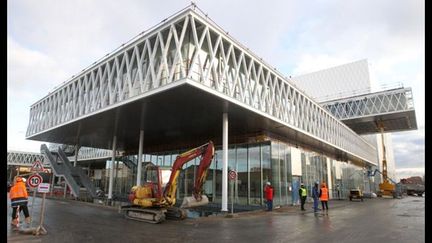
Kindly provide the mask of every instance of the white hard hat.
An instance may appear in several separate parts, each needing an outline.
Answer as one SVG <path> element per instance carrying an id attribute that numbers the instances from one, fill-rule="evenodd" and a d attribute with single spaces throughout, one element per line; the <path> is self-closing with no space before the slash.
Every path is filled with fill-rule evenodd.
<path id="1" fill-rule="evenodd" d="M 271 185 L 271 183 L 269 182 L 267 182 L 267 185 Z"/>

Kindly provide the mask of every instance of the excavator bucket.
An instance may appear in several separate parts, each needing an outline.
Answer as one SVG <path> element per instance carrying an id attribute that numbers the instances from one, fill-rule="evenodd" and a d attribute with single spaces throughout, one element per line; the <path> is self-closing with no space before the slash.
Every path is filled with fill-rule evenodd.
<path id="1" fill-rule="evenodd" d="M 185 197 L 183 200 L 182 204 L 181 204 L 180 208 L 189 208 L 201 206 L 205 205 L 209 203 L 209 200 L 207 196 L 203 195 L 202 194 L 202 199 L 199 201 L 196 200 L 193 196 L 191 197 Z"/>

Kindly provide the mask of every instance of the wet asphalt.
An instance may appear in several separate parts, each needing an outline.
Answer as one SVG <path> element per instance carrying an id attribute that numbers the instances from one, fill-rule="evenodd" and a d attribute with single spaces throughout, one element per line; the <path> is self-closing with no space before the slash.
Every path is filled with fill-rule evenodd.
<path id="1" fill-rule="evenodd" d="M 37 236 L 22 234 L 11 229 L 10 224 L 11 209 L 8 201 L 7 242 L 120 242 L 124 243 L 139 242 L 252 242 L 357 242 L 425 242 L 425 197 L 405 197 L 401 199 L 393 199 L 381 198 L 367 199 L 363 202 L 359 201 L 338 200 L 329 202 L 329 209 L 327 213 L 313 213 L 312 204 L 306 204 L 307 211 L 301 212 L 298 206 L 288 206 L 276 209 L 271 212 L 259 211 L 235 214 L 234 218 L 228 218 L 221 216 L 195 218 L 178 221 L 168 220 L 160 224 L 152 224 L 125 219 L 121 213 L 115 208 L 70 200 L 65 201 L 53 199 L 46 199 L 46 210 L 44 226 L 48 233 L 44 235 Z M 38 225 L 40 213 L 41 199 L 36 197 L 33 226 Z"/>

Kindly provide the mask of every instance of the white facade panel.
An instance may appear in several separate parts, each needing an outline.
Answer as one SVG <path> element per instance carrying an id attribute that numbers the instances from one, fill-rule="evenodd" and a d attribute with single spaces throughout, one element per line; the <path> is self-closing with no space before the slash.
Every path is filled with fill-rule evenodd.
<path id="1" fill-rule="evenodd" d="M 348 92 L 350 95 L 354 91 L 366 93 L 370 92 L 370 80 L 367 59 L 363 59 L 358 61 L 310 73 L 293 77 L 292 81 L 309 95 L 313 97 L 316 101 L 321 102 L 327 100 L 346 97 Z"/>

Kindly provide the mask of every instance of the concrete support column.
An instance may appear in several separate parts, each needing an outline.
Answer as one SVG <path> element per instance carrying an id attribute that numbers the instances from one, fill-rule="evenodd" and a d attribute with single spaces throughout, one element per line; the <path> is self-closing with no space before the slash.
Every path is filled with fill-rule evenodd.
<path id="1" fill-rule="evenodd" d="M 142 155 L 143 149 L 144 131 L 142 130 L 140 130 L 139 147 L 138 154 L 137 171 L 137 176 L 136 185 L 140 186 L 141 184 L 142 165 Z"/>
<path id="2" fill-rule="evenodd" d="M 54 195 L 53 194 L 54 185 L 55 177 L 54 172 L 53 174 L 52 172 L 51 181 L 50 196 Z"/>
<path id="3" fill-rule="evenodd" d="M 223 151 L 222 164 L 223 162 L 222 171 L 222 206 L 221 211 L 226 212 L 228 212 L 228 115 L 227 113 L 223 113 L 223 138 L 222 143 Z"/>
<path id="4" fill-rule="evenodd" d="M 333 187 L 331 171 L 331 162 L 329 158 L 325 157 L 326 161 L 327 169 L 327 173 L 328 189 L 330 193 L 330 198 L 328 199 L 333 199 Z"/>
<path id="5" fill-rule="evenodd" d="M 64 188 L 64 193 L 63 198 L 66 198 L 67 188 L 68 184 L 67 186 L 67 182 L 65 178 L 66 177 L 63 177 L 64 185 L 65 185 Z"/>
<path id="6" fill-rule="evenodd" d="M 75 152 L 74 165 L 72 166 L 76 167 L 77 162 L 78 154 L 79 147 L 77 143 L 75 146 Z"/>
<path id="7" fill-rule="evenodd" d="M 109 181 L 108 196 L 108 200 L 111 200 L 112 198 L 113 186 L 114 168 L 114 164 L 116 152 L 116 141 L 117 139 L 116 134 L 113 138 L 112 156 L 110 168 Z"/>

